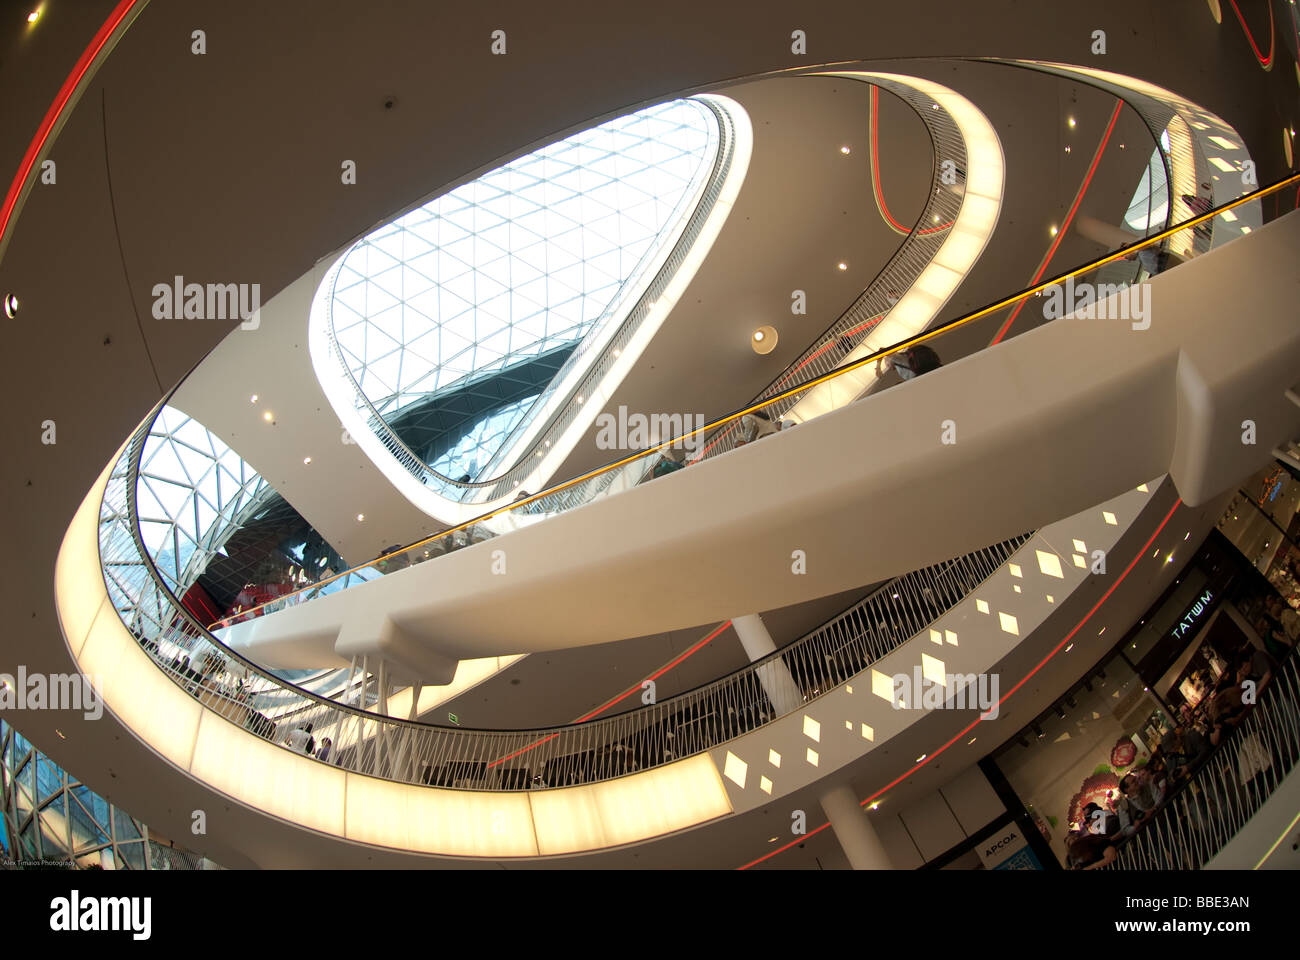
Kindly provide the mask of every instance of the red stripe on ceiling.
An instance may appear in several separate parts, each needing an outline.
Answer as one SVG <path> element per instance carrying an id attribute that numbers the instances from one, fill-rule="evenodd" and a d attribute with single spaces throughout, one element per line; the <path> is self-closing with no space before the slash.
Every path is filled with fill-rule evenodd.
<path id="1" fill-rule="evenodd" d="M 1236 0 L 1229 0 L 1257 61 L 1266 70 L 1270 69 L 1274 53 L 1275 36 L 1274 19 L 1270 0 L 1266 0 L 1269 17 L 1270 38 L 1269 45 L 1269 52 L 1267 56 L 1262 55 L 1257 44 L 1238 7 Z"/>
<path id="2" fill-rule="evenodd" d="M 873 192 L 879 209 L 883 216 L 894 229 L 906 234 L 913 232 L 895 220 L 889 210 L 884 196 L 879 173 L 878 138 L 878 98 L 879 88 L 872 84 L 870 106 L 870 121 L 871 135 L 870 154 Z M 953 225 L 953 221 L 919 231 L 922 236 L 947 229 Z"/>
<path id="3" fill-rule="evenodd" d="M 1059 229 L 1045 257 L 1028 285 L 1032 287 L 1039 282 L 1060 245 L 1086 193 L 1098 166 L 1121 111 L 1124 102 L 1118 99 L 1104 135 L 1095 153 L 1090 166 L 1064 222 Z M 1023 298 L 1015 307 L 1008 318 L 990 343 L 990 346 L 995 345 L 1004 337 L 1027 300 Z"/>
<path id="4" fill-rule="evenodd" d="M 4 240 L 19 200 L 38 158 L 45 147 L 64 110 L 94 62 L 112 35 L 139 0 L 121 0 L 85 49 L 65 80 L 28 147 L 0 211 L 0 244 Z"/>
<path id="5" fill-rule="evenodd" d="M 1062 649 L 1104 604 L 1146 553 L 1183 502 L 1178 499 L 1146 542 L 1115 581 L 1080 621 L 1044 658 L 1004 695 L 998 701 L 999 708 Z M 869 804 L 937 757 L 977 726 L 984 718 L 980 716 L 939 748 L 927 754 L 926 758 L 860 802 L 860 807 Z M 743 870 L 762 862 L 784 851 L 805 838 L 800 838 L 736 869 Z M 805 836 L 811 836 L 828 826 L 828 822 Z"/>
<path id="6" fill-rule="evenodd" d="M 655 680 L 700 650 L 732 625 L 729 620 L 721 624 L 699 641 L 640 682 L 606 703 L 572 722 L 583 723 L 597 716 L 635 692 L 639 691 L 647 680 Z M 532 750 L 555 738 L 559 734 L 551 734 L 508 755 L 491 762 L 487 765 L 489 769 Z"/>
<path id="7" fill-rule="evenodd" d="M 576 723 L 581 723 L 593 718 L 621 701 L 632 694 L 642 689 L 645 682 L 655 680 L 697 652 L 732 625 L 729 619 L 723 623 L 691 647 L 640 682 L 606 703 L 574 721 Z"/>

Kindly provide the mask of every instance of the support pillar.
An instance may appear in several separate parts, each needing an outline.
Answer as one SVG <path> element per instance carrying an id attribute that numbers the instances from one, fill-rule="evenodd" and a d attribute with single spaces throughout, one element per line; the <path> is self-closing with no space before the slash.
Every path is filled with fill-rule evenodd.
<path id="1" fill-rule="evenodd" d="M 848 785 L 841 785 L 822 794 L 819 801 L 829 820 L 836 837 L 854 870 L 883 869 L 894 869 L 866 810 L 861 807 L 855 791 Z"/>
<path id="2" fill-rule="evenodd" d="M 799 709 L 804 701 L 804 696 L 785 663 L 779 657 L 755 670 L 760 682 L 779 716 Z M 751 663 L 776 652 L 776 646 L 759 614 L 750 614 L 732 618 L 732 624 Z"/>

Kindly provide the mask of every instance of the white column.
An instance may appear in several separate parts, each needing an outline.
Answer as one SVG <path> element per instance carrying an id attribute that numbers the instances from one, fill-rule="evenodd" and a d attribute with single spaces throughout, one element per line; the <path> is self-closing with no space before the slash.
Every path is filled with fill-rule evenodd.
<path id="1" fill-rule="evenodd" d="M 894 869 L 866 811 L 859 804 L 855 791 L 847 784 L 829 790 L 819 798 L 822 807 L 829 819 L 834 833 L 854 870 L 883 869 Z"/>
<path id="2" fill-rule="evenodd" d="M 778 715 L 783 715 L 799 708 L 804 701 L 803 694 L 785 664 L 779 657 L 755 671 Z M 776 652 L 776 647 L 759 614 L 750 614 L 732 618 L 732 624 L 751 663 Z"/>

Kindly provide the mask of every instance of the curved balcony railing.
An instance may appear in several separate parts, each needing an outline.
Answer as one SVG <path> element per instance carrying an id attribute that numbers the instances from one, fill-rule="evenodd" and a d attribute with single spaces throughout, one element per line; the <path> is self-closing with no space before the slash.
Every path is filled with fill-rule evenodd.
<path id="1" fill-rule="evenodd" d="M 1300 760 L 1300 662 L 1292 651 L 1278 669 L 1268 686 L 1260 692 L 1257 704 L 1235 730 L 1223 740 L 1205 762 L 1164 803 L 1151 820 L 1118 847 L 1116 859 L 1108 868 L 1124 870 L 1197 870 L 1209 864 L 1263 806 Z"/>
<path id="2" fill-rule="evenodd" d="M 1300 174 L 1296 174 L 1118 249 L 991 304 L 824 373 L 801 385 L 790 387 L 678 437 L 660 443 L 505 506 L 295 592 L 208 625 L 210 631 L 281 610 L 485 540 L 518 527 L 622 491 L 681 467 L 671 456 L 676 449 L 701 442 L 698 438 L 718 438 L 749 415 L 758 413 L 773 423 L 778 418 L 774 411 L 787 410 L 816 390 L 823 390 L 822 413 L 854 403 L 865 391 L 855 374 L 865 374 L 920 344 L 943 352 L 948 363 L 983 348 L 971 337 L 949 338 L 978 321 L 1034 306 L 1020 314 L 1017 326 L 1006 333 L 1009 338 L 1053 320 L 1052 304 L 1060 305 L 1058 297 L 1051 296 L 1070 279 L 1078 290 L 1083 284 L 1117 285 L 1115 270 L 1145 250 L 1162 250 L 1171 237 L 1188 234 L 1229 210 L 1300 184 Z M 876 378 L 872 387 L 889 387 L 888 383 Z"/>
<path id="3" fill-rule="evenodd" d="M 715 118 L 718 140 L 714 161 L 699 197 L 676 243 L 644 291 L 607 339 L 564 405 L 511 467 L 499 476 L 484 481 L 461 481 L 435 471 L 398 436 L 361 388 L 335 337 L 332 311 L 334 272 L 327 281 L 331 294 L 326 298 L 323 326 L 331 355 L 355 393 L 356 405 L 371 431 L 406 471 L 443 497 L 464 502 L 485 502 L 512 495 L 535 469 L 535 456 L 568 429 L 582 410 L 582 397 L 592 396 L 681 268 L 708 221 L 723 190 L 735 154 L 736 140 L 733 122 L 725 109 L 704 97 L 698 100 Z M 574 350 L 534 404 L 534 409 L 543 409 L 557 387 L 584 361 L 596 338 L 589 336 Z M 616 297 L 596 323 L 597 328 L 610 320 L 610 312 L 622 309 L 622 297 Z M 659 250 L 652 246 L 632 275 L 639 275 Z M 512 447 L 524 425 L 520 425 L 501 444 L 502 451 Z"/>
<path id="4" fill-rule="evenodd" d="M 133 501 L 140 449 L 161 404 L 134 434 L 111 472 L 100 509 L 100 554 L 108 592 L 120 617 L 159 667 L 206 706 L 272 742 L 285 743 L 294 728 L 310 724 L 316 742 L 332 741 L 331 762 L 350 770 L 393 780 L 478 789 L 513 790 L 591 782 L 666 763 L 711 748 L 779 717 L 764 691 L 760 671 L 780 657 L 807 700 L 834 688 L 909 638 L 994 572 L 1023 537 L 897 579 L 827 625 L 781 651 L 710 684 L 660 703 L 587 723 L 527 731 L 491 731 L 441 727 L 390 718 L 330 701 L 283 681 L 218 641 L 190 616 L 157 573 L 141 541 Z M 495 535 L 489 523 L 502 515 L 557 513 L 559 498 L 574 499 L 575 489 L 614 491 L 647 476 L 670 441 L 386 557 L 419 563 L 411 554 L 433 555 L 429 545 L 457 536 Z M 925 333 L 919 334 L 764 402 L 731 415 L 722 423 L 824 384 L 1019 303 L 1066 279 L 1064 274 Z M 1297 175 L 1073 270 L 1068 276 L 1084 276 L 1233 207 L 1300 182 Z M 296 602 L 329 589 L 341 589 L 350 577 L 367 578 L 380 574 L 373 563 L 298 594 Z M 843 391 L 831 408 L 853 402 L 859 393 Z"/>
<path id="5" fill-rule="evenodd" d="M 283 745 L 293 730 L 309 725 L 318 745 L 329 739 L 333 750 L 325 760 L 350 770 L 399 781 L 484 790 L 523 790 L 586 783 L 664 764 L 714 747 L 784 715 L 773 706 L 759 679 L 764 668 L 780 658 L 807 702 L 838 686 L 914 635 L 988 578 L 1027 538 L 1028 534 L 894 579 L 813 632 L 772 655 L 705 686 L 655 704 L 591 722 L 537 730 L 495 731 L 441 727 L 391 718 L 334 702 L 289 684 L 222 644 L 196 623 L 159 576 L 141 540 L 133 512 L 134 473 L 152 417 L 138 429 L 113 468 L 100 509 L 100 557 L 109 593 L 119 616 L 157 665 L 205 706 L 259 736 Z"/>

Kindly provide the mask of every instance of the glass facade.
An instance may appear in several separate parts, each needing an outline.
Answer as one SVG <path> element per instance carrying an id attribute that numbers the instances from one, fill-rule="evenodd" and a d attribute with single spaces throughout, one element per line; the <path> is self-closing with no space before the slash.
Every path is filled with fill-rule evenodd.
<path id="1" fill-rule="evenodd" d="M 166 405 L 154 421 L 142 450 L 135 492 L 141 539 L 168 587 L 204 625 L 234 610 L 244 609 L 323 578 L 346 567 L 344 560 L 245 460 L 206 427 L 177 408 Z M 118 594 L 130 579 L 144 574 L 135 564 L 105 564 L 110 593 Z"/>
<path id="2" fill-rule="evenodd" d="M 519 158 L 383 226 L 359 241 L 344 257 L 332 293 L 330 311 L 334 338 L 356 384 L 373 409 L 396 429 L 395 415 L 406 408 L 483 381 L 494 381 L 477 400 L 478 414 L 456 422 L 431 466 L 446 477 L 479 479 L 546 387 L 529 361 L 599 335 L 629 304 L 629 294 L 648 280 L 649 267 L 676 239 L 711 168 L 719 142 L 716 118 L 701 102 L 680 99 L 621 117 Z"/>
<path id="3" fill-rule="evenodd" d="M 133 869 L 138 870 L 213 869 L 215 865 L 196 854 L 153 835 L 147 827 L 90 790 L 48 758 L 8 723 L 0 722 L 0 867 L 25 869 Z"/>

